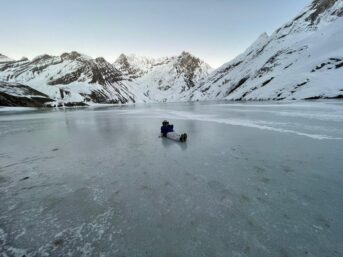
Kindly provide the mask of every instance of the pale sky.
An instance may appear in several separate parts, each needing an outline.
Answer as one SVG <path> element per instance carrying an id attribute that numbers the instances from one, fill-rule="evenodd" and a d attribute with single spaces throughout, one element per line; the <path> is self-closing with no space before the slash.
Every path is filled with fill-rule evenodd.
<path id="1" fill-rule="evenodd" d="M 209 63 L 213 67 L 217 67 L 230 60 L 242 52 L 263 32 L 270 34 L 277 28 L 297 15 L 312 0 L 159 0 L 22 0 L 0 0 L 0 53 L 14 59 L 18 59 L 24 56 L 31 58 L 41 54 L 59 55 L 64 52 L 75 50 L 93 57 L 103 56 L 108 62 L 113 62 L 121 53 L 141 55 L 151 57 L 171 56 L 180 54 L 183 50 L 187 51 Z"/>

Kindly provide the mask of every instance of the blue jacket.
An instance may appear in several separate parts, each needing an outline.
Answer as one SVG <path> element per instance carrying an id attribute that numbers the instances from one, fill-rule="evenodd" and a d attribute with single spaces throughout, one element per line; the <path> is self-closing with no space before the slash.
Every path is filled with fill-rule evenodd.
<path id="1" fill-rule="evenodd" d="M 173 125 L 165 125 L 167 126 L 162 126 L 161 128 L 161 132 L 165 138 L 167 135 L 167 133 L 175 131 L 173 129 Z"/>

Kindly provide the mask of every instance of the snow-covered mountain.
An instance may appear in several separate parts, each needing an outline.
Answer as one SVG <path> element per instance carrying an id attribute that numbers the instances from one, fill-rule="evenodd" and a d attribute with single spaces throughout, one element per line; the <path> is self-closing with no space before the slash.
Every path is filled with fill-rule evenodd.
<path id="1" fill-rule="evenodd" d="M 18 85 L 25 86 L 38 91 L 52 99 L 58 104 L 62 103 L 114 103 L 174 101 L 189 100 L 188 92 L 203 79 L 208 76 L 211 70 L 210 66 L 188 53 L 184 52 L 178 56 L 155 59 L 121 54 L 113 65 L 101 57 L 94 59 L 76 52 L 71 52 L 58 56 L 42 55 L 30 60 L 26 58 L 16 61 L 3 56 L 0 65 L 0 82 L 4 82 L 0 87 L 11 82 L 13 86 Z M 21 93 L 12 95 L 17 98 Z M 25 93 L 19 89 L 18 92 Z"/>
<path id="2" fill-rule="evenodd" d="M 13 60 L 4 55 L 0 53 L 0 63 L 6 62 L 10 62 L 13 61 Z"/>
<path id="3" fill-rule="evenodd" d="M 119 70 L 121 71 L 128 83 L 130 89 L 135 93 L 137 102 L 160 102 L 183 101 L 189 101 L 189 92 L 197 85 L 209 75 L 212 70 L 210 66 L 203 61 L 186 52 L 182 52 L 179 56 L 167 57 L 155 59 L 143 57 L 139 57 L 135 55 L 120 55 L 113 65 Z"/>
<path id="4" fill-rule="evenodd" d="M 8 61 L 0 63 L 0 81 L 19 83 L 23 85 L 28 86 L 44 94 L 57 101 L 72 102 L 118 103 L 123 103 L 134 102 L 134 96 L 122 81 L 122 74 L 103 58 L 101 57 L 94 59 L 76 52 L 65 53 L 60 56 L 41 55 L 35 58 L 31 61 L 25 58 L 18 61 Z"/>
<path id="5" fill-rule="evenodd" d="M 217 69 L 202 83 L 192 91 L 191 100 L 209 100 L 218 99 L 241 100 L 265 100 L 330 98 L 343 96 L 343 0 L 315 0 L 298 16 L 277 30 L 270 36 L 264 33 L 241 55 Z"/>

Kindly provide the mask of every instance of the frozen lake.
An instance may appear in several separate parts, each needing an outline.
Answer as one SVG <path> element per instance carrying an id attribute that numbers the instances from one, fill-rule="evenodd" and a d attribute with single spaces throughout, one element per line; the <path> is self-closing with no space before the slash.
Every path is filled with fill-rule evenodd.
<path id="1" fill-rule="evenodd" d="M 13 112 L 0 110 L 0 256 L 68 256 L 169 257 L 173 256 L 292 257 L 296 256 L 323 257 L 342 257 L 343 251 L 343 101 L 322 102 L 268 103 L 221 103 L 189 103 L 72 109 L 64 111 L 36 110 Z M 185 144 L 158 138 L 160 126 L 163 119 L 169 119 L 179 132 L 187 132 L 190 140 Z"/>

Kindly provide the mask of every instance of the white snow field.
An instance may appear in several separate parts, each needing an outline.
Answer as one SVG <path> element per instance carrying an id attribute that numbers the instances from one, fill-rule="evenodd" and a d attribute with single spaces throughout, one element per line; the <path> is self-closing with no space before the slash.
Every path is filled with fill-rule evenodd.
<path id="1" fill-rule="evenodd" d="M 25 110 L 3 109 L 0 114 L 0 256 L 112 256 L 149 256 L 153 257 L 172 256 L 220 256 L 283 257 L 288 256 L 343 257 L 343 186 L 343 101 L 321 101 L 316 102 L 210 103 L 190 103 L 95 107 L 59 110 Z M 188 143 L 179 143 L 158 137 L 162 119 L 169 119 L 179 132 L 188 132 Z"/>

